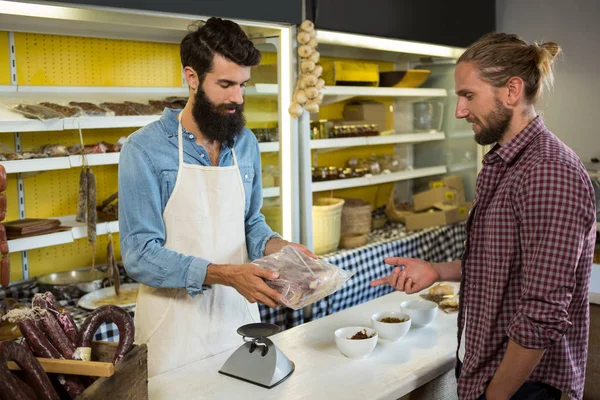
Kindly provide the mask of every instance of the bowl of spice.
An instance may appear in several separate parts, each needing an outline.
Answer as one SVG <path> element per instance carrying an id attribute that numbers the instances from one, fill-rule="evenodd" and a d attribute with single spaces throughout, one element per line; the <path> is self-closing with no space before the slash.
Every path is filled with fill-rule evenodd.
<path id="1" fill-rule="evenodd" d="M 399 340 L 401 338 L 408 332 L 411 326 L 411 319 L 409 315 L 401 312 L 391 311 L 385 311 L 372 315 L 371 320 L 373 328 L 377 331 L 382 339 L 393 341 Z"/>
<path id="2" fill-rule="evenodd" d="M 371 328 L 359 326 L 352 326 L 350 327 L 341 328 L 335 331 L 335 340 L 338 350 L 344 355 L 349 358 L 356 359 L 366 358 L 373 350 L 376 346 L 378 337 L 377 331 Z"/>

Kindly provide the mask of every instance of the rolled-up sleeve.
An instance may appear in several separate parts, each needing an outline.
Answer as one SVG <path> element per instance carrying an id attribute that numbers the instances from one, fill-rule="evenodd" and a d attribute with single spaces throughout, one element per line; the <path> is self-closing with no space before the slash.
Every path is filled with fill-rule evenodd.
<path id="1" fill-rule="evenodd" d="M 586 201 L 589 197 L 586 187 L 590 185 L 577 169 L 559 162 L 546 161 L 537 165 L 529 171 L 516 195 L 515 205 L 520 227 L 522 259 L 521 305 L 509 325 L 507 333 L 512 340 L 525 348 L 545 349 L 561 339 L 571 325 L 568 311 L 576 283 L 576 269 L 587 236 L 594 223 L 590 218 L 589 207 L 594 207 Z"/>
<path id="2" fill-rule="evenodd" d="M 204 259 L 182 254 L 164 247 L 166 237 L 162 213 L 160 189 L 156 171 L 151 159 L 140 146 L 130 139 L 124 145 L 120 154 L 118 183 L 119 187 L 119 222 L 121 253 L 126 271 L 133 279 L 148 286 L 164 288 L 185 288 L 192 297 L 202 292 L 202 288 L 210 262 Z"/>
<path id="3" fill-rule="evenodd" d="M 248 254 L 251 260 L 255 260 L 264 256 L 265 247 L 268 241 L 272 238 L 282 238 L 279 234 L 273 232 L 266 222 L 264 216 L 261 212 L 263 202 L 261 162 L 259 146 L 256 140 L 252 148 L 254 155 L 253 159 L 254 177 L 250 199 L 249 208 L 245 220 L 245 229 Z"/>

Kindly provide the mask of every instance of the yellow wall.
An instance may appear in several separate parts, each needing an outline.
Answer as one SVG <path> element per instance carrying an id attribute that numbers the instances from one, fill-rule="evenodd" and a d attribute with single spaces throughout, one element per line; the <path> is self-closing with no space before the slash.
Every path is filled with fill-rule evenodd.
<path id="1" fill-rule="evenodd" d="M 182 82 L 178 45 L 158 43 L 51 35 L 28 33 L 15 33 L 15 47 L 19 85 L 124 86 L 147 86 L 180 87 Z"/>
<path id="2" fill-rule="evenodd" d="M 9 49 L 8 32 L 0 32 L 0 85 L 8 85 L 11 83 L 10 74 L 10 56 Z"/>

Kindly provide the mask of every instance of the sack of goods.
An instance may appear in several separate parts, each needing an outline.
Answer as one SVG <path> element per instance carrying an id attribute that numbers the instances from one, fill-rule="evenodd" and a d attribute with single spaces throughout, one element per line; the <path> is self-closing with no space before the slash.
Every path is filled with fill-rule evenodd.
<path id="1" fill-rule="evenodd" d="M 287 307 L 298 310 L 337 291 L 355 272 L 346 271 L 334 265 L 319 259 L 312 259 L 292 246 L 285 246 L 278 252 L 252 262 L 266 270 L 279 272 L 279 278 L 275 280 L 267 280 L 266 283 L 281 294 L 281 303 Z"/>

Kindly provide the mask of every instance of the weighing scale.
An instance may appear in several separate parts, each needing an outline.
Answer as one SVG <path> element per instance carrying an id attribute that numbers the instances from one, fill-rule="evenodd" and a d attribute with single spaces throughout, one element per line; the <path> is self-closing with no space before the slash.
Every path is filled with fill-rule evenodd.
<path id="1" fill-rule="evenodd" d="M 219 373 L 270 389 L 288 378 L 294 370 L 295 366 L 274 344 L 268 337 L 277 333 L 281 330 L 277 325 L 265 323 L 251 323 L 238 328 L 237 333 L 241 335 L 244 344 L 231 355 L 219 371 Z"/>

